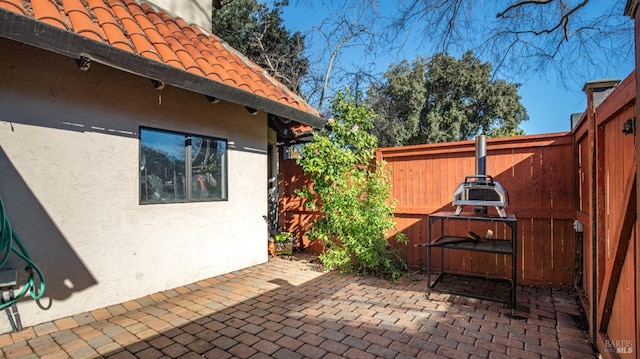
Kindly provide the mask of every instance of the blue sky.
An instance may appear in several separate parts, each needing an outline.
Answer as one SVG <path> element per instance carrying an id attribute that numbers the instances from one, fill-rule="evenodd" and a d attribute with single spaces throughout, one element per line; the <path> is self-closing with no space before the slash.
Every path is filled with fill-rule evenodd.
<path id="1" fill-rule="evenodd" d="M 553 74 L 549 74 L 546 78 L 531 78 L 523 81 L 519 93 L 522 97 L 521 102 L 526 107 L 530 120 L 520 124 L 526 134 L 535 134 L 568 131 L 570 127 L 570 117 L 572 113 L 583 112 L 586 108 L 586 95 L 582 90 L 582 86 L 575 86 L 575 88 L 566 88 L 555 79 Z M 634 64 L 633 57 L 628 62 L 596 78 L 618 79 L 623 80 L 632 72 Z M 584 79 L 584 83 L 594 79 Z"/>
<path id="2" fill-rule="evenodd" d="M 512 75 L 505 79 L 510 82 L 521 83 L 519 93 L 521 97 L 521 102 L 527 110 L 530 120 L 520 124 L 526 134 L 536 134 L 566 131 L 570 130 L 570 117 L 572 113 L 582 112 L 586 107 L 586 98 L 581 89 L 585 82 L 597 79 L 618 79 L 622 80 L 630 74 L 634 67 L 633 50 L 633 44 L 629 44 L 629 56 L 618 64 L 607 68 L 586 78 L 573 79 L 564 85 L 558 75 L 552 70 L 543 75 L 534 74 L 523 77 Z M 346 68 L 356 67 L 370 61 L 376 72 L 381 73 L 387 70 L 390 64 L 405 59 L 412 61 L 417 55 L 430 57 L 431 53 L 425 53 L 420 50 L 426 46 L 419 41 L 410 37 L 401 51 L 382 55 L 378 54 L 375 59 L 363 59 L 361 50 L 356 48 L 347 49 L 340 55 L 339 66 Z M 291 0 L 289 6 L 284 9 L 283 16 L 285 27 L 293 31 L 300 31 L 307 34 L 313 26 L 317 26 L 331 13 L 318 2 L 299 0 Z M 380 1 L 380 13 L 391 11 L 388 7 L 395 2 Z M 607 6 L 614 0 L 597 0 L 592 6 Z M 318 52 L 318 48 L 309 50 Z M 311 41 L 307 41 L 308 47 Z"/>

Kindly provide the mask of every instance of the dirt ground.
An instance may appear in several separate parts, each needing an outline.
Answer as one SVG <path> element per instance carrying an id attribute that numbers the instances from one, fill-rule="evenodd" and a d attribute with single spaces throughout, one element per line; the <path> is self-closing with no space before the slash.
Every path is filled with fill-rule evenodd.
<path id="1" fill-rule="evenodd" d="M 285 260 L 294 261 L 306 264 L 307 270 L 318 272 L 323 272 L 323 267 L 321 262 L 318 257 L 318 254 L 306 252 L 307 251 L 300 251 L 294 250 L 291 255 L 280 255 L 279 258 Z"/>

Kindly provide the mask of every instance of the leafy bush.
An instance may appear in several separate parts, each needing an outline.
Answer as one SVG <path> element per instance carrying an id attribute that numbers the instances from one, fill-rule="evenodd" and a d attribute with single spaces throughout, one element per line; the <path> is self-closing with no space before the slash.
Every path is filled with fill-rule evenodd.
<path id="1" fill-rule="evenodd" d="M 282 232 L 277 234 L 272 237 L 275 243 L 281 243 L 292 242 L 293 238 L 292 239 L 292 234 L 288 232 Z"/>
<path id="2" fill-rule="evenodd" d="M 314 134 L 314 140 L 303 149 L 303 156 L 297 161 L 312 181 L 310 186 L 296 192 L 302 197 L 307 208 L 321 212 L 322 217 L 313 223 L 308 235 L 312 239 L 321 239 L 325 245 L 325 250 L 319 257 L 326 270 L 338 269 L 346 273 L 370 274 L 395 280 L 407 269 L 406 264 L 398 252 L 387 241 L 387 234 L 395 232 L 393 216 L 394 205 L 389 201 L 390 193 L 389 173 L 382 162 L 375 161 L 376 137 L 367 131 L 371 129 L 375 114 L 368 106 L 356 104 L 352 95 L 347 90 L 337 94 L 331 105 L 333 117 L 328 120 L 325 129 Z M 406 237 L 401 233 L 395 233 L 396 242 L 406 243 Z"/>

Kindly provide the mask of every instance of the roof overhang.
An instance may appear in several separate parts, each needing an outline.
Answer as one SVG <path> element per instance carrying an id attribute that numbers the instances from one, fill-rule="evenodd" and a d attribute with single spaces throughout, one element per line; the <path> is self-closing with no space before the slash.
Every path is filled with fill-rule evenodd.
<path id="1" fill-rule="evenodd" d="M 82 36 L 7 10 L 0 9 L 0 36 L 12 40 L 59 54 L 76 60 L 87 59 L 114 68 L 179 88 L 241 105 L 316 128 L 323 128 L 326 121 L 320 117 L 238 88 L 208 79 L 157 61 L 152 60 Z"/>

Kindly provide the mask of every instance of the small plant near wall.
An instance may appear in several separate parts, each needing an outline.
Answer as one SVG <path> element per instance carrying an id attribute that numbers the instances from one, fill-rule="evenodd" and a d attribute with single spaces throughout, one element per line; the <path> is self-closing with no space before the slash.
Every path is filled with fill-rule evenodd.
<path id="1" fill-rule="evenodd" d="M 277 255 L 284 254 L 291 255 L 293 250 L 293 235 L 288 232 L 281 232 L 276 234 L 271 237 L 271 241 L 273 244 L 273 250 L 272 255 Z"/>
<path id="2" fill-rule="evenodd" d="M 311 185 L 296 192 L 303 199 L 305 207 L 321 212 L 321 218 L 313 223 L 308 235 L 310 239 L 321 239 L 326 248 L 319 258 L 326 270 L 338 269 L 346 273 L 369 274 L 394 280 L 401 276 L 408 268 L 401 255 L 387 240 L 388 234 L 393 234 L 397 242 L 406 244 L 406 235 L 395 230 L 394 207 L 390 197 L 390 174 L 383 162 L 376 162 L 375 153 L 377 139 L 370 132 L 375 114 L 368 105 L 357 104 L 351 93 L 342 91 L 338 93 L 332 102 L 332 117 L 328 121 L 325 129 L 315 133 L 313 141 L 303 148 L 303 155 L 297 162 L 310 177 Z"/>

